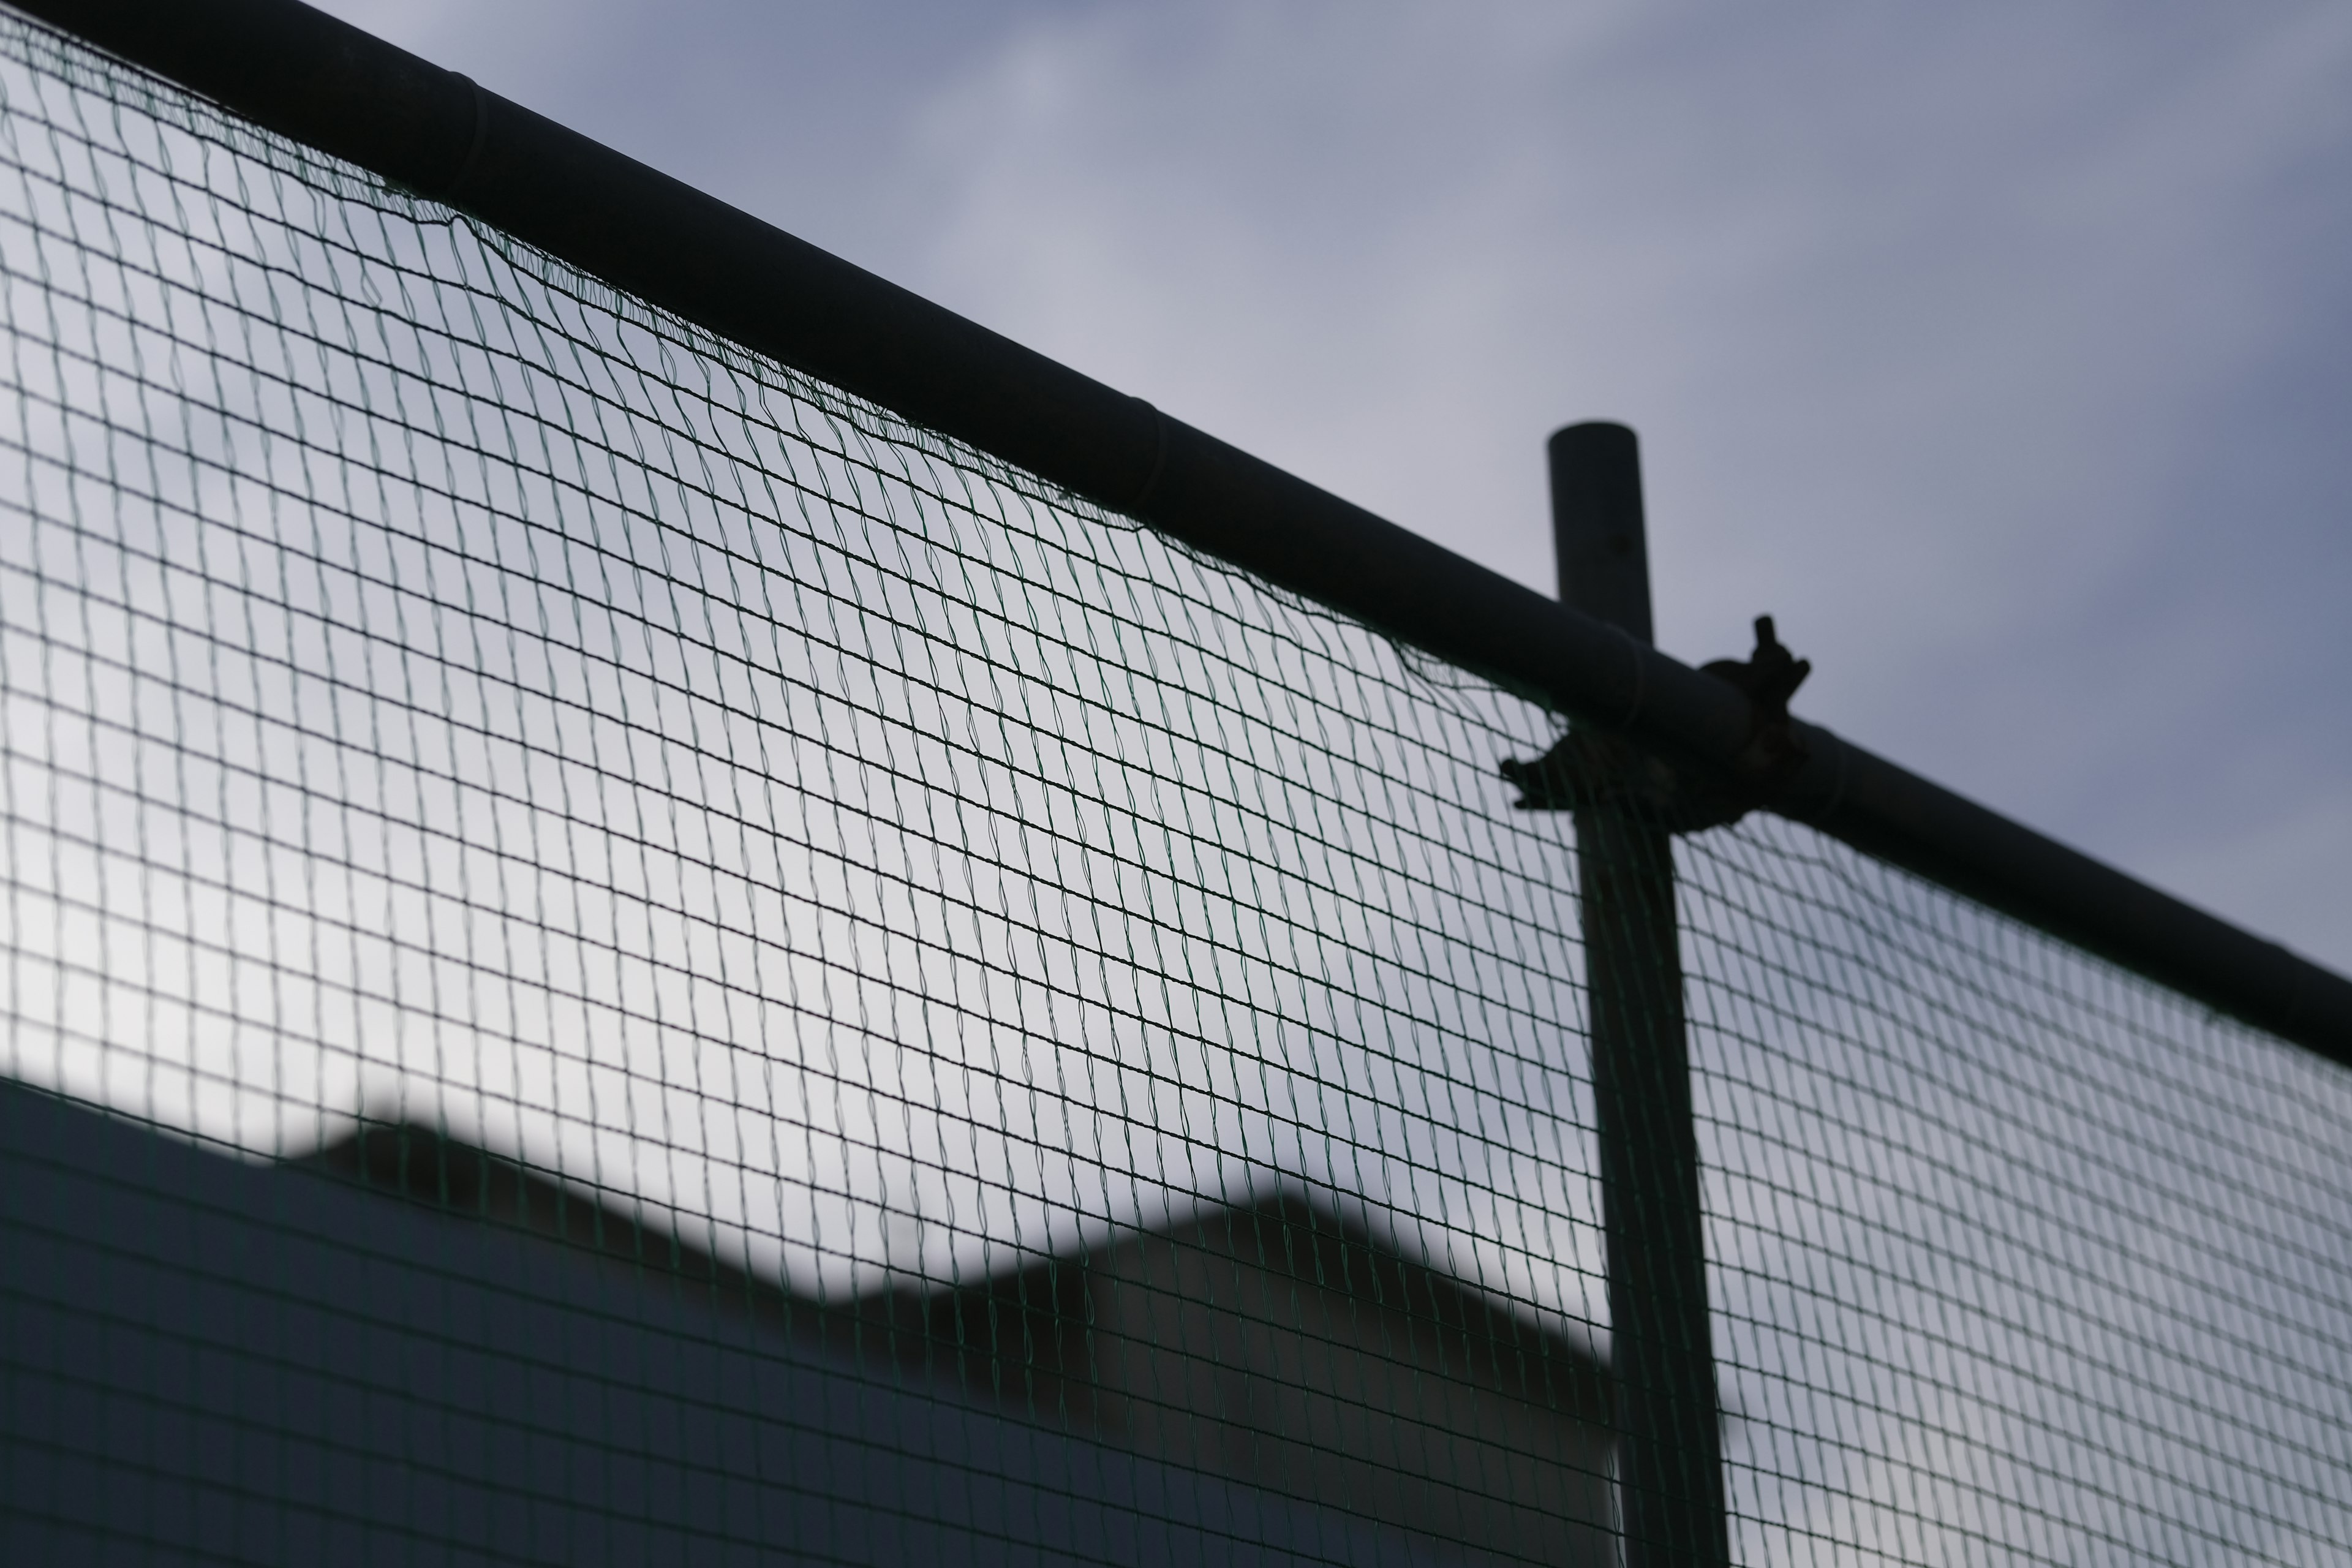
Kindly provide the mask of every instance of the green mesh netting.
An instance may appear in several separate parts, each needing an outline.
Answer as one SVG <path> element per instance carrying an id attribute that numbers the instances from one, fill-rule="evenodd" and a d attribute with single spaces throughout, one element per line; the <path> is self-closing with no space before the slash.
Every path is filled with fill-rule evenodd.
<path id="1" fill-rule="evenodd" d="M 1614 1405 L 1574 852 L 1567 816 L 1514 812 L 1495 764 L 1549 746 L 1555 718 L 938 437 L 646 309 L 468 219 L 275 139 L 26 23 L 0 20 L 0 769 L 6 1228 L 0 1536 L 18 1560 L 424 1561 L 1615 1561 Z M 1790 825 L 1757 819 L 1676 848 L 1732 1555 L 1740 1562 L 2334 1562 L 2352 1546 L 2352 1089 L 2343 1074 Z"/>

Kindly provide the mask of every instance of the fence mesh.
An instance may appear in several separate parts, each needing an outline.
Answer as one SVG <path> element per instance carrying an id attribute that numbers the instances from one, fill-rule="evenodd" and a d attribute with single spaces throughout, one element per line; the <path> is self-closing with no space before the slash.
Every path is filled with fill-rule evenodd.
<path id="1" fill-rule="evenodd" d="M 89 1561 L 899 1559 L 1612 1562 L 1611 1351 L 1570 819 L 1514 810 L 1496 763 L 1549 745 L 1554 716 L 625 297 L 466 217 L 252 128 L 33 25 L 0 16 L 0 814 L 5 814 L 6 1232 L 0 1537 Z M 2352 1087 L 2342 1073 L 1791 825 L 1756 818 L 1676 847 L 1733 1550 L 1739 1562 L 2334 1562 L 2352 1547 Z"/>

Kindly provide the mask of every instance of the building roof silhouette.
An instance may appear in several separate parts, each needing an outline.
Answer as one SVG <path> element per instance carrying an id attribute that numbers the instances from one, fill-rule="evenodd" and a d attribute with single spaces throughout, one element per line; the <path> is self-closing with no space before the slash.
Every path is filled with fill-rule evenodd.
<path id="1" fill-rule="evenodd" d="M 1124 1226 L 1080 1246 L 955 1286 L 906 1285 L 825 1300 L 757 1277 L 647 1219 L 630 1198 L 591 1192 L 418 1125 L 369 1123 L 301 1162 L 415 1203 L 562 1241 L 651 1283 L 917 1382 L 951 1387 L 1037 1422 L 1176 1464 L 1360 1514 L 1422 1536 L 1528 1562 L 1577 1563 L 1610 1561 L 1610 1378 L 1591 1352 L 1508 1302 L 1409 1256 L 1328 1202 L 1294 1187 L 1242 1207 L 1208 1203 L 1162 1226 Z"/>

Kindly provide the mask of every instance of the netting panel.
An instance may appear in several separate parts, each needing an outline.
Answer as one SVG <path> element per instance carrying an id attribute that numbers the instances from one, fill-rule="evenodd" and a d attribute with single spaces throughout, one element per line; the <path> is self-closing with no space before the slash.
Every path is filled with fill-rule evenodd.
<path id="1" fill-rule="evenodd" d="M 456 1561 L 562 1560 L 696 1550 L 877 1563 L 963 1552 L 1069 1560 L 1611 1561 L 1605 1313 L 1576 890 L 1567 816 L 1513 813 L 1495 763 L 1549 745 L 1552 717 L 625 298 L 462 216 L 262 134 L 35 27 L 0 26 L 0 795 L 6 1077 L 189 1145 L 10 1131 L 13 1170 L 89 1168 L 80 1220 L 5 1189 L 12 1245 L 58 1258 L 173 1257 L 114 1298 L 16 1268 L 6 1287 L 7 1521 L 48 1519 L 52 1449 L 183 1489 L 104 1526 L 125 1550 L 301 1562 L 387 1539 Z M 1790 826 L 1757 819 L 1676 848 L 1736 1559 L 1748 1562 L 2334 1561 L 2352 1543 L 2346 1075 Z M 304 1160 L 694 1282 L 700 1304 L 462 1247 L 388 1202 L 266 1184 Z M 51 1319 L 69 1308 L 116 1335 L 74 1384 Z M 218 1473 L 186 1471 L 190 1412 L 224 1408 Z M 370 1322 L 364 1352 L 317 1327 L 337 1315 Z M 853 1486 L 837 1454 L 891 1458 Z"/>
<path id="2" fill-rule="evenodd" d="M 2352 1544 L 2352 1087 L 2345 1072 L 1797 826 L 1758 819 L 1682 845 L 1685 939 L 1734 1508 L 1753 1561 L 1906 1563 L 2334 1562 Z"/>
<path id="3" fill-rule="evenodd" d="M 259 1161 L 297 1158 L 384 1126 L 427 1128 L 630 1215 L 803 1308 L 945 1289 L 1289 1194 L 1471 1289 L 1543 1342 L 1584 1347 L 1596 1258 L 1564 831 L 1505 811 L 1495 758 L 1541 748 L 1550 720 L 981 458 L 637 306 L 457 215 L 263 135 L 36 29 L 5 29 L 0 602 L 8 1076 Z M 1391 1475 L 1420 1461 L 1301 1429 L 1296 1440 Z M 1398 1395 L 1339 1386 L 1339 1408 L 1375 1420 Z M 1127 1392 L 1184 1406 L 1160 1368 Z"/>
<path id="4" fill-rule="evenodd" d="M 1210 1192 L 1249 1164 L 1382 1191 L 1360 1160 L 1437 1172 L 1436 1146 L 1557 1153 L 1575 1100 L 1560 1060 L 1574 922 L 1554 831 L 1492 812 L 1491 760 L 1549 728 L 1518 705 L 1408 667 L 1391 649 L 879 415 L 618 301 L 465 223 L 150 96 L 133 109 L 20 67 L 11 90 L 9 680 L 18 1071 L 247 1150 L 280 1152 L 379 1098 L 459 1118 L 501 1143 L 608 1132 L 644 1143 L 617 1167 L 710 1207 L 741 1179 L 659 1173 L 691 1139 L 731 1169 L 818 1096 L 878 1149 L 880 1119 L 1001 1127 L 1124 1179 Z M 1018 1188 L 1047 1207 L 1104 1215 L 1103 1176 L 1041 1176 L 1032 1152 Z M 1571 1189 L 1534 1170 L 1471 1178 L 1488 1205 L 1506 1193 L 1570 1213 Z M 866 1072 L 892 1110 L 853 1112 L 829 1097 Z M 1007 1211 L 971 1192 L 930 1213 Z M 965 1106 L 982 1080 L 1020 1092 Z"/>

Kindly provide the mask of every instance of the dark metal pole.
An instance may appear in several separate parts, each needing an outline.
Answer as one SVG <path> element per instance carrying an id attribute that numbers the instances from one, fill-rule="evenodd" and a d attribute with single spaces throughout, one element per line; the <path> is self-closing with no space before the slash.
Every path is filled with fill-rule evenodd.
<path id="1" fill-rule="evenodd" d="M 1728 1562 L 1717 1396 L 1708 1317 L 1698 1160 L 1693 1113 L 1670 834 L 1617 805 L 1592 805 L 1574 813 L 1591 1026 L 1618 1422 L 1617 1454 L 1625 1568 L 1718 1568 Z M 1555 432 L 1548 447 L 1560 599 L 1649 645 L 1653 633 L 1638 452 L 1634 433 L 1619 425 L 1589 422 Z"/>

